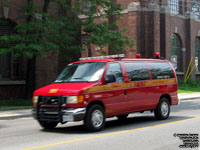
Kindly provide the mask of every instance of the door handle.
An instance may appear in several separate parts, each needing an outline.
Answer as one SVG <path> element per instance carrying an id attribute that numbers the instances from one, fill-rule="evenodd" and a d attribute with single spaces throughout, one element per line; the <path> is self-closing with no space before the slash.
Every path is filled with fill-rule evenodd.
<path id="1" fill-rule="evenodd" d="M 124 90 L 124 95 L 127 95 L 127 90 Z"/>

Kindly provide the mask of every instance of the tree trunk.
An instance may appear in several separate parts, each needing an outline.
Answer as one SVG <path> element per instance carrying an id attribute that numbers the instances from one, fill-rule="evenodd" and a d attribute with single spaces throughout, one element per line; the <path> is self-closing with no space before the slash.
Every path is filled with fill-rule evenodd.
<path id="1" fill-rule="evenodd" d="M 25 93 L 25 98 L 27 99 L 31 99 L 33 93 L 36 88 L 36 58 L 35 54 L 32 58 L 28 59 L 27 70 L 26 78 Z M 45 0 L 44 3 L 43 8 L 43 12 L 46 13 L 47 13 L 49 6 L 50 0 Z M 31 22 L 32 20 L 32 16 L 30 15 L 28 16 L 27 17 L 27 22 Z M 33 3 L 33 0 L 28 0 L 29 5 L 30 4 Z M 30 10 L 27 11 L 30 12 L 32 11 L 32 7 L 30 7 Z M 44 17 L 43 19 L 45 19 Z"/>
<path id="2" fill-rule="evenodd" d="M 44 3 L 43 9 L 43 13 L 47 13 L 48 11 L 50 0 L 45 0 Z"/>
<path id="3" fill-rule="evenodd" d="M 36 86 L 36 56 L 34 56 L 30 59 L 28 59 L 27 70 L 26 78 L 25 93 L 25 98 L 27 99 L 31 99 L 32 97 L 33 91 L 35 90 Z"/>

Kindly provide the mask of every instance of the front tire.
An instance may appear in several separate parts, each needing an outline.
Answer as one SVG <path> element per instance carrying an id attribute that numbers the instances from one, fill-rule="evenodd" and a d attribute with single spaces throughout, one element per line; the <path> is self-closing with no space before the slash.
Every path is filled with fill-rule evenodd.
<path id="1" fill-rule="evenodd" d="M 45 129 L 53 129 L 57 126 L 58 122 L 54 122 L 44 121 L 38 121 L 41 126 Z"/>
<path id="2" fill-rule="evenodd" d="M 93 105 L 90 107 L 89 108 L 86 114 L 84 121 L 84 125 L 87 130 L 92 131 L 99 131 L 103 129 L 105 125 L 105 111 L 103 107 L 99 105 Z"/>
<path id="3" fill-rule="evenodd" d="M 157 107 L 154 111 L 155 117 L 160 120 L 164 120 L 168 118 L 170 113 L 170 104 L 168 99 L 164 97 L 162 98 L 161 99 Z"/>

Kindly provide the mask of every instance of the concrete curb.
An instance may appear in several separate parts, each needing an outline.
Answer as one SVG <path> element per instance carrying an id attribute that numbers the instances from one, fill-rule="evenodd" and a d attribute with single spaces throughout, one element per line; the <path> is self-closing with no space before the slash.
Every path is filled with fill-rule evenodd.
<path id="1" fill-rule="evenodd" d="M 0 112 L 0 120 L 8 120 L 22 118 L 32 117 L 32 109 L 25 109 L 23 110 L 17 110 L 3 111 Z"/>
<path id="2" fill-rule="evenodd" d="M 3 116 L 0 116 L 0 120 L 9 120 L 23 118 L 32 117 L 32 114 L 28 114 L 24 115 L 20 115 L 6 116 L 1 117 Z"/>
<path id="3" fill-rule="evenodd" d="M 200 99 L 200 97 L 194 97 L 192 98 L 183 98 L 179 99 L 182 101 L 189 100 L 187 101 L 191 100 Z"/>

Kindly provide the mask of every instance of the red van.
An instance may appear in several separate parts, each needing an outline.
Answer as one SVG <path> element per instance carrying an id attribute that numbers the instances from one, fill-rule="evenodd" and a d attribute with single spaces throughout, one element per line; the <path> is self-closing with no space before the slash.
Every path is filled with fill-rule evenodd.
<path id="1" fill-rule="evenodd" d="M 175 72 L 172 66 L 167 60 L 157 59 L 145 59 L 137 58 L 133 59 L 119 58 L 124 55 L 112 55 L 110 56 L 100 57 L 82 58 L 80 61 L 69 64 L 52 84 L 41 88 L 35 91 L 33 95 L 33 99 L 34 109 L 33 114 L 43 128 L 48 129 L 54 128 L 59 123 L 64 123 L 83 120 L 85 128 L 92 131 L 98 131 L 103 129 L 105 125 L 105 118 L 108 117 L 116 116 L 120 119 L 125 119 L 129 113 L 145 111 L 154 111 L 155 117 L 158 119 L 168 119 L 170 112 L 170 105 L 178 105 L 177 86 L 177 81 Z"/>

